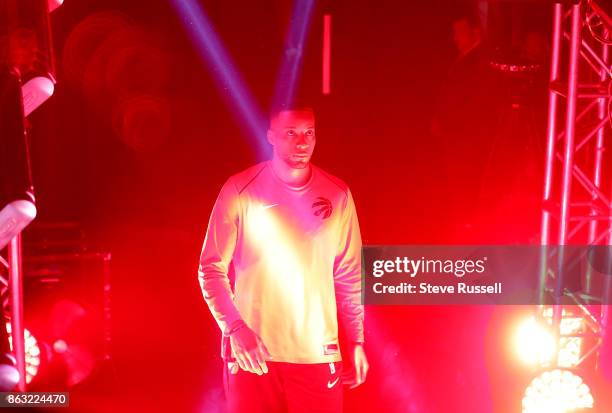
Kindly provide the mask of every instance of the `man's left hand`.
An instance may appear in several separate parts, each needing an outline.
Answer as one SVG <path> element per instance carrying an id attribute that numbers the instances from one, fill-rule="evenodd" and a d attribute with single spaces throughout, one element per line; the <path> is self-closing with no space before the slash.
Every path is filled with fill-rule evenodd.
<path id="1" fill-rule="evenodd" d="M 351 389 L 355 388 L 365 382 L 369 367 L 363 344 L 359 343 L 351 344 L 351 358 L 352 366 L 351 370 L 347 371 L 345 377 L 343 377 L 343 384 L 349 385 Z"/>

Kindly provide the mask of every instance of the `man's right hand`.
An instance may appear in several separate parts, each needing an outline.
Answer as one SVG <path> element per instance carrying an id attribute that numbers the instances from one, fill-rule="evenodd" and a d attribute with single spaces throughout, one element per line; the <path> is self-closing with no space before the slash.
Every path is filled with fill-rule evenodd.
<path id="1" fill-rule="evenodd" d="M 265 360 L 266 357 L 271 357 L 263 342 L 248 326 L 244 326 L 230 335 L 230 341 L 233 354 L 240 367 L 245 371 L 251 372 L 260 375 L 267 373 L 268 369 Z"/>

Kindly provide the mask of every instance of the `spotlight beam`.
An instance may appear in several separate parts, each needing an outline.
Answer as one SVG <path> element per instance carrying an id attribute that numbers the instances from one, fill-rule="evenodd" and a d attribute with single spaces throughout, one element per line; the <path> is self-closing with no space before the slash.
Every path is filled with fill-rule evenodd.
<path id="1" fill-rule="evenodd" d="M 232 109 L 254 145 L 258 150 L 259 157 L 263 157 L 268 153 L 269 149 L 265 139 L 266 125 L 265 119 L 257 105 L 247 86 L 236 69 L 236 66 L 225 49 L 222 41 L 216 32 L 212 23 L 201 6 L 194 0 L 170 0 L 173 7 L 182 20 L 183 25 L 195 47 L 200 58 L 209 67 L 209 71 L 215 80 L 220 93 Z"/>
<path id="2" fill-rule="evenodd" d="M 273 101 L 273 107 L 286 107 L 294 100 L 296 85 L 300 77 L 301 69 L 306 43 L 306 39 L 311 23 L 315 0 L 295 0 L 294 6 L 286 37 L 286 41 L 284 47 L 284 52 L 278 72 Z"/>

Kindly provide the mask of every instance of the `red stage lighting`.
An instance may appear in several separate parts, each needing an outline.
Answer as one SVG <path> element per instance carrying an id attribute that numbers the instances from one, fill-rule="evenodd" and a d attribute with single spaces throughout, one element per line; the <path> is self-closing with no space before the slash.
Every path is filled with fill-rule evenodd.
<path id="1" fill-rule="evenodd" d="M 62 0 L 4 0 L 0 6 L 0 65 L 12 68 L 20 75 L 23 86 L 23 96 L 24 116 L 28 115 L 45 101 L 53 94 L 55 81 L 55 67 L 49 19 L 49 12 L 62 4 Z"/>

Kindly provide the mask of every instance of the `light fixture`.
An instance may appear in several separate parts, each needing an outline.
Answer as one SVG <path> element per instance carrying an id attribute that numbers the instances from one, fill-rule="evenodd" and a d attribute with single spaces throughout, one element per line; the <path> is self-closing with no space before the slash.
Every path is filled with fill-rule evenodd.
<path id="1" fill-rule="evenodd" d="M 2 249 L 36 217 L 36 209 L 29 165 L 28 146 L 25 130 L 20 80 L 18 74 L 14 69 L 0 68 L 0 106 L 2 110 L 0 114 L 0 163 L 7 173 L 0 175 L 0 249 Z"/>
<path id="2" fill-rule="evenodd" d="M 25 329 L 24 330 L 26 360 L 26 383 L 31 383 L 34 378 L 39 372 L 41 361 L 41 351 L 36 338 L 31 334 L 29 330 Z M 12 341 L 11 324 L 6 322 L 6 328 L 9 335 L 9 341 L 12 351 Z"/>
<path id="3" fill-rule="evenodd" d="M 522 413 L 568 413 L 593 408 L 594 404 L 594 400 L 589 387 L 580 376 L 568 370 L 554 369 L 555 370 L 546 371 L 534 378 L 527 388 L 522 401 Z"/>
<path id="4" fill-rule="evenodd" d="M 5 39 L 6 44 L 1 48 L 5 53 L 0 54 L 0 64 L 10 67 L 18 73 L 22 84 L 24 116 L 28 116 L 31 112 L 41 105 L 53 94 L 55 81 L 55 65 L 50 28 L 49 13 L 61 5 L 64 0 L 5 0 L 0 8 L 0 38 Z"/>
<path id="5" fill-rule="evenodd" d="M 584 331 L 584 320 L 580 317 L 573 316 L 564 310 L 560 325 L 560 339 L 556 341 L 553 327 L 552 308 L 547 308 L 542 313 L 540 317 L 532 316 L 523 322 L 517 330 L 515 345 L 517 356 L 525 363 L 530 365 L 549 366 L 553 364 L 558 345 L 558 355 L 556 366 L 568 368 L 577 366 L 580 361 L 583 339 L 577 335 Z"/>

